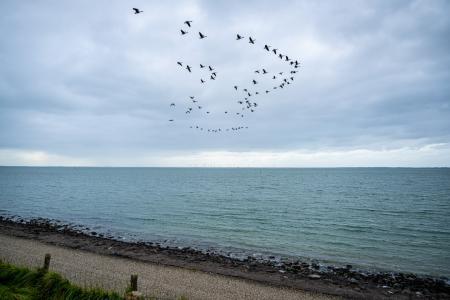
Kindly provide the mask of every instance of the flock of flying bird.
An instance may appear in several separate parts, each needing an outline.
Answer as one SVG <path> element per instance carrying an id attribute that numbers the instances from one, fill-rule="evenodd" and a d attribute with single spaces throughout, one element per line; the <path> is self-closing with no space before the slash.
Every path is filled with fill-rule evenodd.
<path id="1" fill-rule="evenodd" d="M 236 115 L 237 117 L 244 118 L 246 112 L 254 113 L 259 104 L 255 101 L 257 96 L 263 94 L 267 94 L 278 89 L 282 89 L 293 83 L 297 70 L 300 66 L 300 62 L 284 54 L 280 53 L 278 49 L 266 44 L 262 49 L 270 53 L 284 62 L 291 68 L 288 72 L 277 72 L 271 73 L 265 67 L 254 71 L 255 75 L 269 77 L 273 83 L 269 88 L 258 88 L 260 85 L 259 80 L 253 79 L 249 86 L 241 88 L 237 85 L 234 85 L 233 88 L 240 98 L 237 102 L 240 106 L 240 111 L 233 113 L 227 110 L 222 113 L 229 115 Z M 228 131 L 238 131 L 244 129 L 248 129 L 248 126 L 236 126 L 228 128 L 208 128 L 193 124 L 190 128 L 202 131 L 217 133 Z M 212 66 L 204 64 L 199 64 L 199 68 L 204 70 L 203 76 L 200 80 L 201 84 L 205 84 L 207 80 L 216 80 L 217 76 L 217 72 Z M 190 115 L 194 109 L 205 111 L 208 115 L 212 113 L 205 109 L 194 96 L 189 96 L 189 101 L 193 103 L 187 107 L 184 114 Z M 188 20 L 183 23 L 187 26 L 184 29 L 180 29 L 181 36 L 187 35 L 192 28 L 193 21 Z M 191 65 L 185 64 L 181 61 L 177 61 L 177 65 L 191 74 L 195 68 Z M 255 45 L 256 39 L 248 36 L 248 44 Z M 208 36 L 199 31 L 198 34 L 200 41 Z M 236 40 L 239 41 L 245 39 L 244 35 L 236 34 Z M 144 12 L 136 8 L 133 8 L 135 15 Z M 176 109 L 176 104 L 172 102 L 170 108 Z M 174 122 L 174 119 L 170 119 L 169 122 Z"/>

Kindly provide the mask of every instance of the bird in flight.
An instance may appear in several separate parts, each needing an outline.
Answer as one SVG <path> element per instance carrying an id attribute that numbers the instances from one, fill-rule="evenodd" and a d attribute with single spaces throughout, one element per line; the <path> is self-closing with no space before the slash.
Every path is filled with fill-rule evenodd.
<path id="1" fill-rule="evenodd" d="M 268 49 L 272 46 L 266 45 L 264 47 L 265 50 L 270 51 L 270 49 Z"/>
<path id="2" fill-rule="evenodd" d="M 175 120 L 171 119 L 168 121 L 172 122 Z"/>
<path id="3" fill-rule="evenodd" d="M 201 78 L 201 83 L 205 83 L 206 82 L 202 79 Z"/>
<path id="4" fill-rule="evenodd" d="M 252 80 L 253 84 L 257 84 L 257 81 L 256 80 Z"/>
<path id="5" fill-rule="evenodd" d="M 237 35 L 236 41 L 237 40 L 243 39 L 243 36 L 242 36 L 238 34 Z"/>
<path id="6" fill-rule="evenodd" d="M 182 66 L 182 62 L 177 62 L 178 65 Z"/>
<path id="7" fill-rule="evenodd" d="M 272 49 L 273 53 L 276 54 L 277 54 L 277 50 L 279 49 L 274 49 L 276 48 Z"/>
<path id="8" fill-rule="evenodd" d="M 180 30 L 182 35 L 184 35 L 188 33 L 188 32 L 181 29 L 182 30 Z"/>
<path id="9" fill-rule="evenodd" d="M 200 63 L 200 68 L 205 68 L 205 66 L 201 64 Z"/>
<path id="10" fill-rule="evenodd" d="M 216 77 L 217 76 L 216 72 L 214 72 L 210 73 Z"/>
<path id="11" fill-rule="evenodd" d="M 170 106 L 173 107 L 175 106 L 175 103 L 171 103 Z"/>
<path id="12" fill-rule="evenodd" d="M 210 66 L 208 66 L 209 70 L 211 71 L 215 70 Z"/>
<path id="13" fill-rule="evenodd" d="M 263 74 L 267 74 L 267 72 L 264 68 L 263 70 L 262 68 Z"/>
<path id="14" fill-rule="evenodd" d="M 238 86 L 234 86 L 234 89 L 237 90 L 238 88 Z"/>
<path id="15" fill-rule="evenodd" d="M 211 80 L 215 80 L 215 78 L 212 74 L 210 77 Z"/>
<path id="16" fill-rule="evenodd" d="M 186 21 L 183 23 L 189 26 L 187 27 L 191 27 L 191 23 L 194 21 Z"/>
<path id="17" fill-rule="evenodd" d="M 142 11 L 137 8 L 133 8 L 134 12 L 134 14 L 138 14 L 144 12 Z"/>
<path id="18" fill-rule="evenodd" d="M 192 99 L 196 98 L 194 96 L 190 96 L 191 100 Z"/>
<path id="19" fill-rule="evenodd" d="M 191 68 L 188 64 L 186 67 L 186 69 L 190 72 L 191 72 Z"/>
<path id="20" fill-rule="evenodd" d="M 254 73 L 258 73 L 259 75 L 260 71 L 259 70 L 255 70 L 257 71 L 254 71 Z"/>
<path id="21" fill-rule="evenodd" d="M 199 31 L 199 35 L 200 39 L 202 39 L 206 37 L 207 37 L 207 36 L 203 34 L 200 32 Z"/>
<path id="22" fill-rule="evenodd" d="M 250 36 L 249 39 L 249 43 L 254 44 L 254 43 L 256 40 L 251 38 Z"/>

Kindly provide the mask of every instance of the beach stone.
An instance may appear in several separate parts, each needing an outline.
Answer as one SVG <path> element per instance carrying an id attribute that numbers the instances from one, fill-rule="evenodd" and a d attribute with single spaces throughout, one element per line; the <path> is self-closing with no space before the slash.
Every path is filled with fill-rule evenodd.
<path id="1" fill-rule="evenodd" d="M 316 274 L 312 274 L 308 275 L 308 278 L 313 279 L 319 279 L 322 277 L 320 275 Z"/>

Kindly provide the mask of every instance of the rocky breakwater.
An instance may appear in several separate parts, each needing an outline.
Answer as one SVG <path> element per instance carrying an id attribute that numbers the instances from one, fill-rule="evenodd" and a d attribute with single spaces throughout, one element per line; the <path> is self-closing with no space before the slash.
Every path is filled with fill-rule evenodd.
<path id="1" fill-rule="evenodd" d="M 72 248 L 85 250 L 98 253 L 124 257 L 160 264 L 182 267 L 220 274 L 244 278 L 264 283 L 344 296 L 349 298 L 370 299 L 450 299 L 450 287 L 446 278 L 438 278 L 407 273 L 385 272 L 370 272 L 355 269 L 350 265 L 342 267 L 334 266 L 327 266 L 314 262 L 309 262 L 290 258 L 279 259 L 274 256 L 270 256 L 266 258 L 251 256 L 244 258 L 238 258 L 218 253 L 212 250 L 199 250 L 186 247 L 170 247 L 157 242 L 140 241 L 128 242 L 109 234 L 99 233 L 88 227 L 72 224 L 66 224 L 60 221 L 40 218 L 28 220 L 20 217 L 0 217 L 0 233 L 15 236 L 40 240 L 45 242 Z"/>

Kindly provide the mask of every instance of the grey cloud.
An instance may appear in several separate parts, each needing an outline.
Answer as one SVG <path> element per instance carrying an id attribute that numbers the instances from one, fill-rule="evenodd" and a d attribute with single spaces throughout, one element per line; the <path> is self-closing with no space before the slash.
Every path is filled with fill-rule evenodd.
<path id="1" fill-rule="evenodd" d="M 229 151 L 318 149 L 327 148 L 400 147 L 407 144 L 450 143 L 450 46 L 447 38 L 450 34 L 450 22 L 447 15 L 450 5 L 447 1 L 348 1 L 344 3 L 329 1 L 288 1 L 281 3 L 270 1 L 192 1 L 167 3 L 139 1 L 132 4 L 120 1 L 34 2 L 1 1 L 0 8 L 5 15 L 0 21 L 0 34 L 4 37 L 0 45 L 0 148 L 36 149 L 68 155 L 97 155 L 103 152 L 136 155 L 150 151 L 192 151 L 225 150 Z M 289 70 L 261 48 L 266 42 L 301 60 L 303 65 L 293 85 L 286 89 L 258 98 L 259 109 L 242 120 L 225 118 L 223 111 L 237 111 L 236 96 L 233 85 L 245 86 L 254 77 L 253 70 L 263 66 L 272 71 Z M 178 60 L 197 66 L 201 63 L 214 65 L 218 72 L 218 79 L 203 86 L 198 82 L 202 75 L 196 67 L 191 75 L 176 66 Z M 189 126 L 197 124 L 210 128 L 246 125 L 251 129 L 232 135 L 211 135 L 190 130 Z M 187 118 L 184 112 L 189 95 L 194 95 L 212 112 L 211 116 L 193 114 Z M 195 27 L 191 33 L 205 32 L 209 37 L 201 42 L 193 34 L 181 38 L 178 31 L 185 19 L 193 19 Z M 234 40 L 236 32 L 256 37 L 257 45 L 253 48 L 245 41 L 239 43 Z M 129 9 L 135 5 L 146 11 L 142 15 L 134 16 Z M 175 110 L 168 107 L 171 101 L 178 103 Z M 174 124 L 167 122 L 169 118 L 175 118 Z"/>

